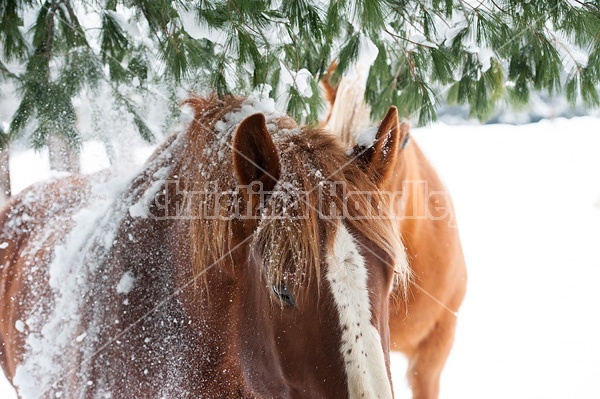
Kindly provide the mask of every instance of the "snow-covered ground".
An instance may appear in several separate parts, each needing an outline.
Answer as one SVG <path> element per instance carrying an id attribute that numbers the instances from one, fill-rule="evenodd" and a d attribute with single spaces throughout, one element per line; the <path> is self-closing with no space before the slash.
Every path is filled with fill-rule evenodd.
<path id="1" fill-rule="evenodd" d="M 597 381 L 600 370 L 600 292 L 597 285 L 600 280 L 600 118 L 582 117 L 569 120 L 560 119 L 527 125 L 450 126 L 438 125 L 413 131 L 413 136 L 429 156 L 448 186 L 453 196 L 469 271 L 468 293 L 460 313 L 456 342 L 443 376 L 441 398 L 458 398 L 600 398 L 600 385 Z M 33 182 L 49 176 L 47 155 L 25 151 L 14 153 L 11 162 L 14 190 L 18 191 Z M 83 153 L 84 171 L 91 172 L 108 165 L 101 144 L 96 142 L 86 146 Z M 399 355 L 393 355 L 392 364 L 397 398 L 409 398 L 409 391 L 404 380 L 405 360 Z M 0 376 L 0 399 L 16 398 L 9 384 Z M 141 158 L 149 153 L 148 148 L 142 148 L 137 155 Z"/>

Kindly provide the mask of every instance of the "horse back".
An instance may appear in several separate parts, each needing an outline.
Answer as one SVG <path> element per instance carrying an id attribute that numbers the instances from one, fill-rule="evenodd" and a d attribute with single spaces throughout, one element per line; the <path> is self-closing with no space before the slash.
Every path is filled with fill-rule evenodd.
<path id="1" fill-rule="evenodd" d="M 0 362 L 8 378 L 12 380 L 17 365 L 22 361 L 25 345 L 25 338 L 28 331 L 28 316 L 34 308 L 41 314 L 50 307 L 52 301 L 48 269 L 54 248 L 62 239 L 73 223 L 72 215 L 85 204 L 89 194 L 89 185 L 86 177 L 70 176 L 32 185 L 11 199 L 0 212 Z"/>

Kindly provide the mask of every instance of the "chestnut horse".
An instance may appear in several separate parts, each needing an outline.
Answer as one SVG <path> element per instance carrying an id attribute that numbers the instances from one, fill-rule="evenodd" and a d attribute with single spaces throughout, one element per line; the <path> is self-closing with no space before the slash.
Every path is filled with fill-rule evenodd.
<path id="1" fill-rule="evenodd" d="M 390 183 L 392 160 L 401 142 L 397 113 L 393 107 L 381 125 L 380 135 L 386 137 L 385 144 L 372 149 L 369 161 L 352 160 L 338 138 L 318 129 L 300 128 L 289 118 L 273 111 L 268 100 L 208 97 L 187 100 L 195 115 L 188 129 L 170 137 L 139 172 L 126 176 L 73 176 L 34 185 L 13 198 L 0 215 L 0 363 L 21 398 L 356 398 L 393 398 L 389 362 L 389 300 L 392 291 L 402 289 L 408 270 L 404 248 L 381 187 Z"/>
<path id="2" fill-rule="evenodd" d="M 433 399 L 438 397 L 441 372 L 452 347 L 458 312 L 466 291 L 466 269 L 451 199 L 436 172 L 413 139 L 409 139 L 409 124 L 403 121 L 399 127 L 401 146 L 397 147 L 391 159 L 396 164 L 386 166 L 389 176 L 381 188 L 392 200 L 393 212 L 398 222 L 408 257 L 412 277 L 409 283 L 407 301 L 395 301 L 391 304 L 390 325 L 391 349 L 404 353 L 409 361 L 407 377 L 415 399 Z M 370 121 L 370 108 L 363 102 L 365 82 L 359 78 L 352 79 L 343 78 L 337 86 L 332 85 L 327 76 L 323 81 L 325 95 L 331 106 L 326 125 L 330 131 L 338 136 L 358 159 L 374 159 L 373 147 L 384 144 L 387 138 L 381 131 L 361 131 Z M 328 72 L 328 77 L 335 71 L 336 65 L 332 64 Z"/>

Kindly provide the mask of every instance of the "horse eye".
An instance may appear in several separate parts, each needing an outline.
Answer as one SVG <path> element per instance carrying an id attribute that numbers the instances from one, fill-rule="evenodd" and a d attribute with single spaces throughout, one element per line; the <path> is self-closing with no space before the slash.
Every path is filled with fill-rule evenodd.
<path id="1" fill-rule="evenodd" d="M 289 306 L 294 307 L 295 307 L 296 304 L 294 298 L 292 294 L 284 283 L 280 283 L 278 284 L 273 286 L 272 289 L 276 297 L 283 303 Z"/>

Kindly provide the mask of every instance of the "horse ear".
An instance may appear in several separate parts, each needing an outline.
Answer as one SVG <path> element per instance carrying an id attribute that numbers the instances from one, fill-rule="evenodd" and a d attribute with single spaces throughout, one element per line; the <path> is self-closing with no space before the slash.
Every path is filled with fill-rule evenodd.
<path id="1" fill-rule="evenodd" d="M 246 118 L 240 123 L 235 133 L 233 141 L 233 164 L 236 176 L 240 185 L 248 186 L 255 182 L 261 183 L 263 191 L 272 191 L 280 176 L 280 166 L 277 150 L 267 129 L 264 114 L 257 113 Z"/>
<path id="2" fill-rule="evenodd" d="M 330 114 L 332 109 L 335 102 L 338 88 L 339 84 L 332 84 L 332 77 L 337 67 L 337 64 L 334 60 L 330 65 L 326 73 L 321 80 L 321 83 L 324 90 L 324 94 L 326 99 L 329 104 Z M 328 121 L 330 115 L 329 115 L 325 123 Z"/>
<path id="3" fill-rule="evenodd" d="M 371 173 L 378 186 L 384 185 L 395 167 L 400 146 L 405 137 L 408 133 L 408 125 L 404 123 L 401 125 L 399 121 L 397 108 L 392 105 L 382 121 L 377 131 L 373 144 L 367 149 L 360 145 L 355 146 L 353 153 L 362 155 L 357 159 L 357 163 L 364 169 Z"/>

